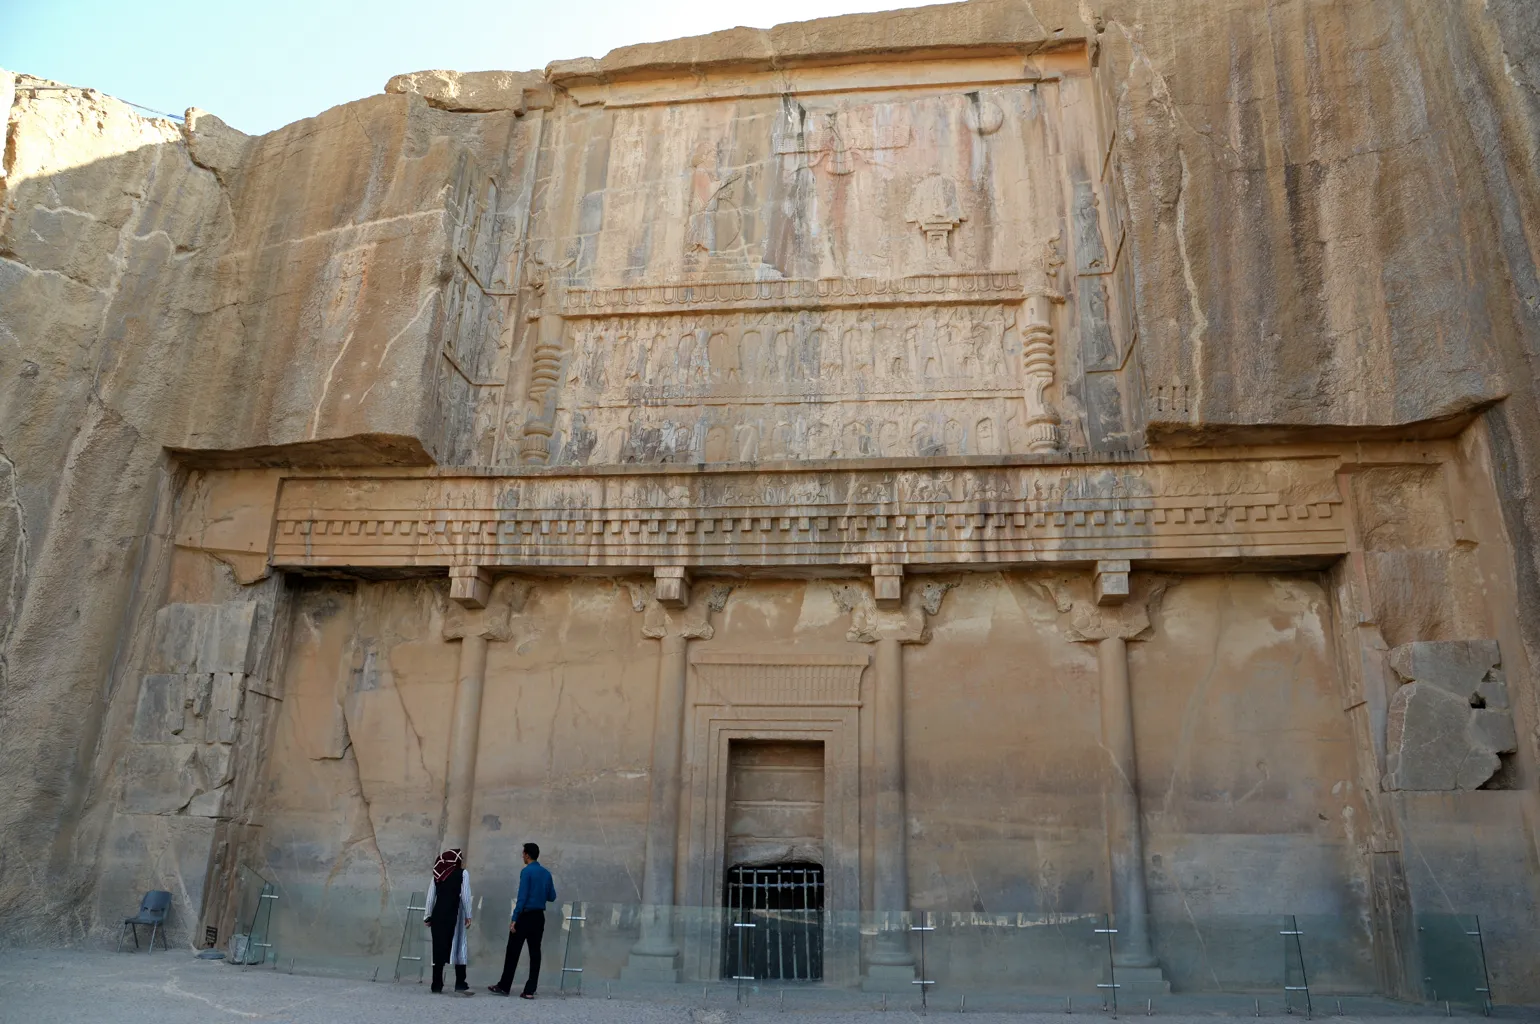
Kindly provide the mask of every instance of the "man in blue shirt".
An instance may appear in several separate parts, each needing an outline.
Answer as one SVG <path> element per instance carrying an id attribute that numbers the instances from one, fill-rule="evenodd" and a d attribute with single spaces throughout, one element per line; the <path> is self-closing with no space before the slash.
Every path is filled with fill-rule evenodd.
<path id="1" fill-rule="evenodd" d="M 545 905 L 558 898 L 550 872 L 538 862 L 540 851 L 537 843 L 524 843 L 522 856 L 525 866 L 521 872 L 517 899 L 513 910 L 503 972 L 497 984 L 488 987 L 490 992 L 505 996 L 510 995 L 513 979 L 523 946 L 528 942 L 530 955 L 530 970 L 520 998 L 534 999 L 541 963 L 541 946 L 545 924 Z"/>

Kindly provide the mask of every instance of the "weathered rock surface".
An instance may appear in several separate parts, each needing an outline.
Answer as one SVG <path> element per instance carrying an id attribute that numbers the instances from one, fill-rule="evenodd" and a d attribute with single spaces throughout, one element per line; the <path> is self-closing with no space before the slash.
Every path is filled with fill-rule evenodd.
<path id="1" fill-rule="evenodd" d="M 1080 5 L 1069 0 L 1040 0 L 1031 4 L 1005 0 L 975 0 L 965 3 L 938 4 L 880 13 L 850 15 L 777 25 L 766 30 L 740 27 L 700 36 L 617 48 L 603 57 L 553 61 L 545 71 L 553 82 L 658 73 L 700 71 L 723 65 L 745 70 L 768 70 L 838 58 L 841 63 L 900 54 L 910 57 L 931 54 L 949 55 L 966 50 L 976 53 L 1032 53 L 1079 41 L 1088 33 Z"/>
<path id="2" fill-rule="evenodd" d="M 391 94 L 419 94 L 436 108 L 459 112 L 484 112 L 506 110 L 522 115 L 529 107 L 549 102 L 552 91 L 546 84 L 543 71 L 509 72 L 505 71 L 463 72 L 439 70 L 430 70 L 395 76 L 386 83 L 385 92 Z"/>
<path id="3" fill-rule="evenodd" d="M 635 46 L 530 72 L 415 71 L 368 97 L 253 139 L 194 108 L 180 127 L 83 89 L 0 73 L 0 741 L 0 943 L 76 941 L 102 932 L 147 887 L 175 889 L 177 940 L 230 917 L 237 866 L 272 865 L 300 900 L 346 894 L 338 930 L 289 937 L 328 946 L 376 934 L 443 835 L 449 787 L 475 783 L 468 835 L 502 900 L 517 828 L 551 836 L 566 880 L 587 899 L 641 900 L 663 647 L 703 713 L 830 729 L 825 767 L 847 908 L 875 899 L 871 645 L 897 643 L 913 727 L 899 745 L 913 905 L 1053 913 L 1100 908 L 1110 885 L 1098 695 L 1116 654 L 1133 697 L 1151 909 L 1175 917 L 1286 907 L 1342 920 L 1355 985 L 1410 986 L 1407 921 L 1438 893 L 1532 935 L 1537 708 L 1530 659 L 1540 638 L 1540 412 L 1531 360 L 1539 348 L 1540 13 L 1520 0 L 1434 4 L 1361 0 L 977 0 Z M 680 876 L 694 901 L 715 902 L 714 777 L 685 787 Z M 1165 600 L 1061 628 L 1099 563 Z M 465 660 L 486 682 L 483 719 L 515 735 L 467 762 L 454 715 Z M 1536 998 L 1540 952 L 1519 942 L 1491 954 L 1507 990 Z M 681 717 L 692 772 L 715 756 Z M 1203 964 L 1168 961 L 1173 979 L 1202 979 Z M 684 623 L 693 595 L 715 618 Z"/>
<path id="4" fill-rule="evenodd" d="M 1516 752 L 1518 742 L 1505 681 L 1497 667 L 1501 658 L 1494 640 L 1417 642 L 1392 649 L 1388 663 L 1404 683 L 1395 693 L 1389 705 L 1385 788 L 1392 790 L 1448 791 L 1476 789 L 1489 781 L 1500 767 L 1499 754 Z"/>
<path id="5" fill-rule="evenodd" d="M 423 463 L 443 448 L 437 341 L 457 216 L 455 183 L 470 174 L 481 149 L 499 153 L 511 143 L 512 114 L 490 115 L 461 132 L 413 96 L 377 97 L 250 141 L 196 110 L 185 127 L 141 116 L 111 98 L 21 75 L 8 96 L 4 175 L 0 182 L 0 768 L 8 789 L 0 804 L 0 878 L 53 871 L 57 885 L 0 884 L 8 941 L 57 940 L 55 902 L 82 899 L 94 870 L 76 851 L 95 844 L 108 811 L 101 781 L 117 755 L 100 730 L 126 718 L 110 696 L 137 690 L 136 652 L 145 649 L 167 580 L 168 522 L 155 516 L 176 502 L 181 488 L 166 454 L 277 463 Z M 182 835 L 167 850 L 189 850 Z"/>

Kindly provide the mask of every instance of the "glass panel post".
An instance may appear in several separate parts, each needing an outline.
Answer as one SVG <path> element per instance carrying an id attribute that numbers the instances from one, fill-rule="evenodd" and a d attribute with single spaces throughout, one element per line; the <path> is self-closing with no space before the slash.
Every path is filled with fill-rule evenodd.
<path id="1" fill-rule="evenodd" d="M 922 1013 L 928 1008 L 927 996 L 928 988 L 935 982 L 928 978 L 926 972 L 926 941 L 927 933 L 935 931 L 935 926 L 930 923 L 930 912 L 922 912 L 919 924 L 911 926 L 910 930 L 919 934 L 919 958 L 918 969 L 919 976 L 911 983 L 920 986 Z"/>
<path id="2" fill-rule="evenodd" d="M 736 957 L 736 968 L 731 977 L 735 981 L 737 1001 L 741 1003 L 743 999 L 743 982 L 757 980 L 747 947 L 751 930 L 757 927 L 756 922 L 750 920 L 750 911 L 747 903 L 740 910 L 740 920 L 732 922 L 731 926 L 735 933 Z"/>
<path id="3" fill-rule="evenodd" d="M 418 920 L 413 913 L 426 913 L 426 892 L 414 892 L 409 893 L 403 924 L 403 929 L 395 968 L 394 981 L 399 982 L 402 976 L 402 964 L 416 961 L 418 968 L 418 984 L 422 982 L 424 959 L 420 932 L 412 928 L 413 922 Z"/>
<path id="4" fill-rule="evenodd" d="M 264 963 L 272 953 L 272 944 L 269 940 L 273 905 L 278 899 L 274 885 L 264 881 L 260 888 L 250 922 L 246 930 L 246 955 L 243 959 L 243 965 L 259 965 Z M 277 960 L 274 955 L 273 960 L 276 969 Z"/>
<path id="5" fill-rule="evenodd" d="M 1113 1016 L 1117 1015 L 1117 996 L 1119 985 L 1116 979 L 1115 956 L 1115 937 L 1117 933 L 1112 916 L 1108 914 L 1101 917 L 1100 926 L 1095 929 L 1096 934 L 1104 936 L 1106 944 L 1106 982 L 1100 983 L 1096 986 L 1105 996 L 1104 1005 L 1109 1007 Z"/>
<path id="6" fill-rule="evenodd" d="M 1470 919 L 1471 927 L 1467 934 L 1475 939 L 1476 949 L 1480 964 L 1480 976 L 1481 986 L 1476 990 L 1480 998 L 1483 1015 L 1492 1016 L 1492 1005 L 1489 973 L 1487 967 L 1484 945 L 1484 938 L 1480 926 L 1479 915 L 1471 915 Z"/>
<path id="7" fill-rule="evenodd" d="M 573 942 L 575 938 L 579 940 L 578 956 L 581 960 L 581 925 L 587 919 L 581 902 L 572 902 L 564 911 L 564 929 L 566 933 L 559 984 L 559 995 L 565 995 L 565 985 L 568 974 L 582 975 L 583 967 L 572 965 Z M 574 979 L 577 993 L 581 994 L 581 976 Z"/>
<path id="8" fill-rule="evenodd" d="M 1279 933 L 1284 939 L 1284 999 L 1286 1012 L 1293 1013 L 1301 993 L 1303 1000 L 1303 1007 L 1308 1017 L 1313 1016 L 1313 1010 L 1302 950 L 1302 933 L 1295 915 L 1285 915 L 1282 920 L 1283 926 Z"/>

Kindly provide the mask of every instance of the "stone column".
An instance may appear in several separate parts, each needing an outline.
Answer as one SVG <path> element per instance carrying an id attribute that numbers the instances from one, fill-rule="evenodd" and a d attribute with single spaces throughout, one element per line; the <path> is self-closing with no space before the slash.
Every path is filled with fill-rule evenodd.
<path id="1" fill-rule="evenodd" d="M 1126 641 L 1122 636 L 1107 636 L 1098 642 L 1101 694 L 1102 745 L 1110 762 L 1111 778 L 1107 809 L 1107 837 L 1113 901 L 1118 918 L 1118 966 L 1158 967 L 1150 947 L 1147 926 L 1148 903 L 1144 861 Z"/>
<path id="2" fill-rule="evenodd" d="M 874 816 L 873 906 L 878 922 L 877 937 L 868 956 L 862 987 L 869 991 L 910 992 L 915 963 L 908 930 L 907 820 L 904 773 L 904 681 L 902 647 L 908 645 L 929 642 L 928 617 L 938 612 L 949 584 L 932 583 L 903 585 L 901 565 L 878 565 L 872 567 L 873 591 L 848 589 L 842 592 L 853 620 L 846 639 L 875 645 L 873 702 L 874 778 L 863 782 L 862 793 L 872 793 Z"/>
<path id="3" fill-rule="evenodd" d="M 907 854 L 903 751 L 903 720 L 904 686 L 901 642 L 896 636 L 883 636 L 875 640 L 873 717 L 874 721 L 874 854 L 873 909 L 882 915 L 907 911 Z M 901 918 L 881 928 L 868 963 L 874 967 L 903 967 L 904 984 L 914 977 L 908 967 L 914 963 Z"/>
<path id="4" fill-rule="evenodd" d="M 698 607 L 691 606 L 689 577 L 683 567 L 667 566 L 656 568 L 652 593 L 636 588 L 632 596 L 645 612 L 643 635 L 660 641 L 650 777 L 648 817 L 643 871 L 641 935 L 621 973 L 626 981 L 676 983 L 680 980 L 681 950 L 675 937 L 673 907 L 676 901 L 677 845 L 681 816 L 682 746 L 685 723 L 689 639 L 711 639 L 710 613 L 720 608 L 726 592 L 708 594 Z"/>
<path id="5" fill-rule="evenodd" d="M 444 619 L 444 638 L 461 641 L 445 788 L 445 815 L 442 840 L 444 847 L 468 849 L 488 644 L 489 640 L 508 640 L 511 634 L 512 613 L 522 608 L 529 586 L 509 580 L 494 587 L 489 572 L 478 567 L 456 567 L 451 569 L 451 602 Z"/>
<path id="6" fill-rule="evenodd" d="M 446 812 L 444 844 L 447 848 L 467 848 L 475 782 L 475 770 L 478 753 L 480 718 L 487 651 L 487 638 L 473 631 L 461 638 L 459 665 L 449 747 L 449 763 L 446 781 Z"/>
<path id="7" fill-rule="evenodd" d="M 1169 992 L 1169 985 L 1152 951 L 1148 929 L 1148 906 L 1127 643 L 1147 638 L 1153 632 L 1148 613 L 1165 589 L 1165 581 L 1147 578 L 1132 588 L 1128 561 L 1098 561 L 1088 589 L 1082 582 L 1059 587 L 1054 595 L 1060 610 L 1073 613 L 1064 631 L 1071 641 L 1097 643 L 1100 682 L 1101 744 L 1107 758 L 1106 828 L 1112 908 L 1117 932 L 1115 945 L 1118 982 L 1125 993 Z"/>

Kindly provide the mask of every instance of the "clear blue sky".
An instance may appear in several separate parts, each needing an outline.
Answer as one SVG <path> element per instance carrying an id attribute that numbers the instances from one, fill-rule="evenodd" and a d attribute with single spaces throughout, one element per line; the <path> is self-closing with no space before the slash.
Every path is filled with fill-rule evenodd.
<path id="1" fill-rule="evenodd" d="M 244 132 L 261 133 L 343 102 L 379 92 L 393 74 L 431 68 L 467 70 L 540 68 L 553 59 L 600 55 L 617 46 L 704 33 L 738 25 L 762 26 L 837 14 L 918 6 L 926 0 L 500 0 L 412 0 L 83 0 L 0 0 L 0 67 L 99 90 L 140 105 L 179 115 L 189 105 L 208 110 Z"/>

